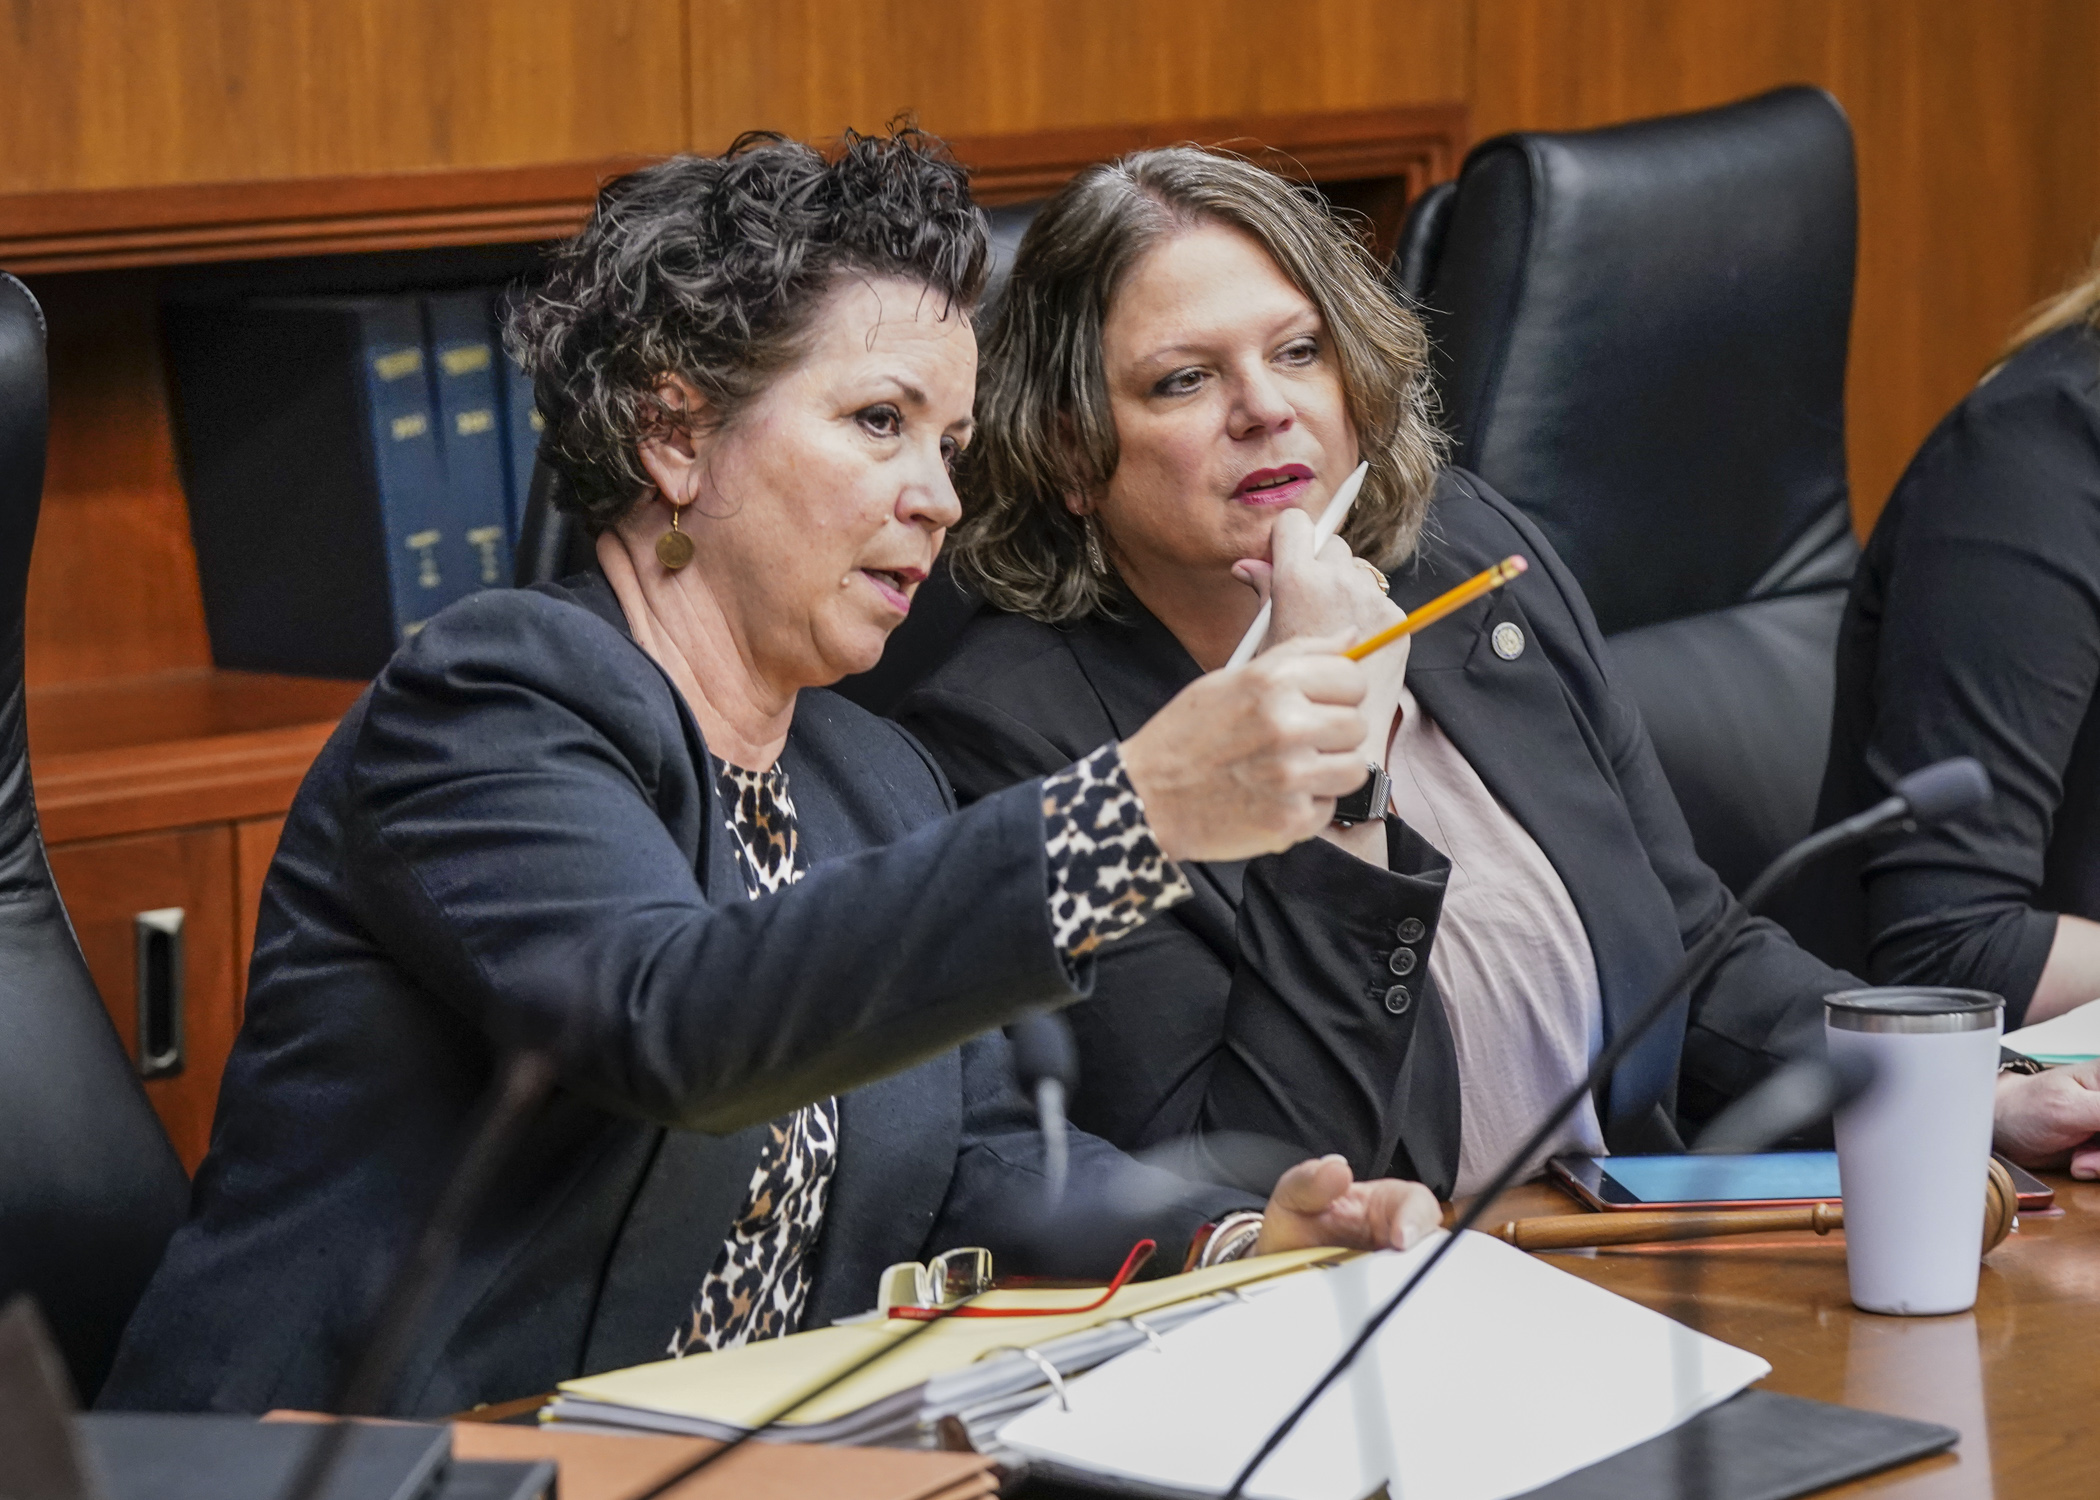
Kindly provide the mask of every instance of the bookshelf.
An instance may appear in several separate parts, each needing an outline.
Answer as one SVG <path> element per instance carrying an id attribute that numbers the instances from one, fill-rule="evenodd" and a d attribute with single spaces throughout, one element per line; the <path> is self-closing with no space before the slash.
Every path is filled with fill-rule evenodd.
<path id="1" fill-rule="evenodd" d="M 180 186 L 0 194 L 0 267 L 21 276 L 44 304 L 51 329 L 52 414 L 45 496 L 30 581 L 26 638 L 32 768 L 52 865 L 104 998 L 128 1044 L 135 1039 L 140 990 L 133 916 L 160 907 L 184 909 L 187 1055 L 182 1073 L 146 1083 L 188 1166 L 202 1158 L 225 1054 L 238 1027 L 261 880 L 298 781 L 362 683 L 225 671 L 212 664 L 176 451 L 175 410 L 160 348 L 160 309 L 169 296 L 205 290 L 368 289 L 500 281 L 529 268 L 539 245 L 580 225 L 602 179 L 639 164 L 636 157 L 536 165 Z M 1192 140 L 1240 149 L 1364 214 L 1368 235 L 1389 252 L 1407 201 L 1456 170 L 1466 142 L 1463 105 L 1189 119 L 952 139 L 988 206 L 1042 198 L 1085 165 L 1144 147 Z"/>

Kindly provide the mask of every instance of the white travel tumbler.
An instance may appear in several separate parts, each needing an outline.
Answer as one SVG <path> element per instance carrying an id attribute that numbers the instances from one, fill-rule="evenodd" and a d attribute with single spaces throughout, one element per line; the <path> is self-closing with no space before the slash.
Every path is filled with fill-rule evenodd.
<path id="1" fill-rule="evenodd" d="M 1985 992 L 1934 988 L 1888 988 L 1844 992 L 1826 997 L 1826 1036 L 1833 1063 L 1861 1060 L 1871 1067 L 1871 1083 L 1834 1117 L 1852 1301 L 1865 1311 L 1909 1315 L 1949 1314 L 1973 1307 L 1978 1283 L 2003 1001 Z"/>

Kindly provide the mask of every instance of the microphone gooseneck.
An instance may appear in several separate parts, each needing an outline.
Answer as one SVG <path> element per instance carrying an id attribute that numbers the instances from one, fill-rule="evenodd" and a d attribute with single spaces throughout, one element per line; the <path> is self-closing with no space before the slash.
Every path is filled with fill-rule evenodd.
<path id="1" fill-rule="evenodd" d="M 1863 1054 L 1844 1058 L 1800 1058 L 1781 1067 L 1714 1117 L 1690 1147 L 1692 1154 L 1743 1154 L 1761 1151 L 1827 1117 L 1864 1094 L 1875 1078 L 1874 1063 Z"/>
<path id="2" fill-rule="evenodd" d="M 1045 1013 L 1031 1016 L 1006 1027 L 1019 1084 L 1036 1106 L 1043 1143 L 1047 1202 L 1053 1210 L 1062 1202 L 1068 1176 L 1069 1158 L 1066 1107 L 1071 1092 L 1076 1088 L 1079 1070 L 1077 1048 L 1067 1023 L 1057 1015 Z"/>
<path id="3" fill-rule="evenodd" d="M 343 1388 L 337 1404 L 340 1416 L 321 1429 L 283 1491 L 283 1500 L 311 1500 L 328 1486 L 353 1426 L 345 1417 L 383 1414 L 437 1296 L 457 1262 L 460 1245 L 473 1220 L 555 1083 L 555 1065 L 544 1052 L 522 1051 L 510 1055 L 490 1088 L 462 1154 L 444 1185 L 416 1243 L 389 1286 L 370 1335 Z"/>
<path id="4" fill-rule="evenodd" d="M 1716 968 L 1747 921 L 1778 889 L 1814 860 L 1901 824 L 1936 822 L 1982 803 L 1991 793 L 1987 774 L 1974 758 L 1961 757 L 1933 764 L 1898 781 L 1892 795 L 1868 810 L 1810 835 L 1776 857 L 1742 897 L 1675 964 L 1647 1007 L 1600 1051 L 1588 1074 L 1564 1095 L 1546 1118 L 1510 1156 L 1414 1273 L 1365 1322 L 1351 1342 L 1250 1457 L 1221 1499 L 1237 1500 L 1253 1476 L 1467 1230 L 1473 1227 L 1574 1110 L 1601 1084 L 1682 993 L 1691 993 Z"/>

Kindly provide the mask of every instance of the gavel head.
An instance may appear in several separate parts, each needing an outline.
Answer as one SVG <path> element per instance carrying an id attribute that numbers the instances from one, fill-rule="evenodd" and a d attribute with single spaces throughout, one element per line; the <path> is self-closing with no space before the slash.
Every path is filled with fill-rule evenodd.
<path id="1" fill-rule="evenodd" d="M 1987 1254 L 2007 1239 L 2015 1224 L 2018 1206 L 2017 1191 L 2009 1172 L 1997 1159 L 1993 1158 L 1988 1162 L 1982 1253 Z"/>

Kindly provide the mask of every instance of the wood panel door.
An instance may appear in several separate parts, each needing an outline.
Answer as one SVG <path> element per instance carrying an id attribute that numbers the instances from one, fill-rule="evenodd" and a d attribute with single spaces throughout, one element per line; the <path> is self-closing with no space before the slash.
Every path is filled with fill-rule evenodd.
<path id="1" fill-rule="evenodd" d="M 50 864 L 100 993 L 135 1064 L 143 1046 L 160 1057 L 160 1070 L 143 1085 L 187 1170 L 194 1171 L 207 1149 L 220 1080 L 238 1023 L 238 985 L 235 969 L 235 836 L 232 824 L 62 845 L 50 850 Z M 168 1009 L 179 974 L 179 1021 Z"/>

